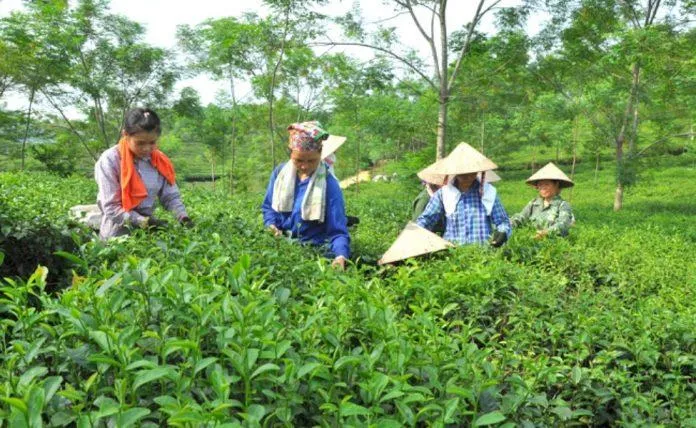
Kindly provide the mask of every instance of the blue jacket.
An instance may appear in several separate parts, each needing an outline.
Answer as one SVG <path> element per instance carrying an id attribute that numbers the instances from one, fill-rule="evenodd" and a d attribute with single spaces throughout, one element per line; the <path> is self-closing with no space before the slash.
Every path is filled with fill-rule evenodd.
<path id="1" fill-rule="evenodd" d="M 328 244 L 331 252 L 327 255 L 333 257 L 339 256 L 350 257 L 350 238 L 347 226 L 343 196 L 337 180 L 332 174 L 327 174 L 326 205 L 325 221 L 321 223 L 317 221 L 304 221 L 301 217 L 301 204 L 308 186 L 310 178 L 303 180 L 296 179 L 294 203 L 292 212 L 282 213 L 273 210 L 272 203 L 274 184 L 278 174 L 284 164 L 277 166 L 271 175 L 264 200 L 261 208 L 265 227 L 273 225 L 283 231 L 290 231 L 293 238 L 297 238 L 302 242 L 318 245 Z"/>

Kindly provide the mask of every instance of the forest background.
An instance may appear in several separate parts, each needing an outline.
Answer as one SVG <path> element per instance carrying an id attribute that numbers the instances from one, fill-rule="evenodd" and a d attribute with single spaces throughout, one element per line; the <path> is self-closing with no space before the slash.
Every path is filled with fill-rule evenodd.
<path id="1" fill-rule="evenodd" d="M 290 122 L 319 119 L 332 134 L 348 136 L 348 142 L 339 153 L 338 173 L 342 178 L 391 160 L 439 158 L 461 141 L 469 142 L 506 169 L 533 168 L 550 159 L 566 165 L 571 175 L 578 162 L 592 163 L 597 170 L 609 163 L 617 169 L 613 208 L 622 208 L 624 190 L 651 168 L 650 155 L 693 155 L 696 114 L 695 1 L 622 0 L 612 1 L 532 0 L 511 4 L 498 0 L 460 2 L 403 0 L 382 1 L 381 5 L 393 12 L 389 18 L 369 22 L 362 16 L 360 4 L 317 0 L 263 0 L 261 9 L 234 16 L 211 17 L 195 25 L 178 25 L 175 49 L 165 49 L 145 42 L 146 26 L 113 11 L 108 0 L 26 1 L 0 19 L 0 170 L 47 170 L 63 175 L 90 175 L 98 154 L 118 141 L 123 115 L 132 106 L 149 106 L 161 113 L 164 126 L 160 147 L 173 159 L 181 177 L 190 180 L 213 178 L 232 192 L 262 189 L 271 168 L 285 158 L 286 127 Z M 177 82 L 205 75 L 228 87 L 207 104 L 193 87 L 177 88 Z M 416 48 L 398 38 L 405 31 L 418 35 L 426 49 Z M 464 25 L 453 25 L 462 18 L 452 16 L 464 7 L 471 19 Z M 409 23 L 397 29 L 395 18 Z M 511 159 L 529 159 L 521 165 Z"/>
<path id="2" fill-rule="evenodd" d="M 152 42 L 142 22 L 164 22 L 183 2 L 0 0 L 0 338 L 0 425 L 17 426 L 434 426 L 696 426 L 696 226 L 696 160 L 694 133 L 696 89 L 694 0 L 559 0 L 395 0 L 358 4 L 337 1 L 245 0 L 255 12 L 197 20 L 207 0 L 188 5 L 170 49 Z M 566 239 L 535 240 L 533 228 L 519 227 L 500 250 L 467 245 L 392 266 L 375 266 L 409 218 L 411 200 L 422 188 L 414 174 L 463 140 L 472 144 L 500 165 L 497 190 L 509 214 L 519 212 L 536 192 L 523 181 L 544 162 L 555 160 L 577 183 L 562 196 L 571 203 L 578 222 Z M 352 258 L 346 271 L 332 270 L 320 253 L 265 233 L 258 206 L 272 166 L 286 159 L 287 123 L 319 118 L 330 132 L 349 137 L 338 153 L 337 173 L 342 178 L 366 169 L 396 177 L 392 181 L 355 185 L 344 191 L 347 212 L 362 220 L 351 231 Z M 104 242 L 66 216 L 71 205 L 93 202 L 97 185 L 92 177 L 95 158 L 118 141 L 124 111 L 144 104 L 163 116 L 162 149 L 174 159 L 187 208 L 196 225 L 189 229 L 174 224 L 165 231 L 135 230 L 130 238 Z M 211 78 L 225 90 L 213 96 L 186 83 Z M 376 20 L 367 12 L 378 5 L 390 13 Z M 137 11 L 136 18 L 119 15 L 124 9 Z M 216 177 L 215 183 L 183 183 Z"/>

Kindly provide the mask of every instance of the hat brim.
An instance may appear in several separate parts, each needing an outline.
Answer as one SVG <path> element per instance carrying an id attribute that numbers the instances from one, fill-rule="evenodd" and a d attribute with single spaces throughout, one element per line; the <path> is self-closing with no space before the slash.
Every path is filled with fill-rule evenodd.
<path id="1" fill-rule="evenodd" d="M 422 171 L 416 174 L 421 180 L 429 184 L 436 185 L 444 185 L 447 179 L 446 175 L 437 174 L 433 174 Z"/>
<path id="2" fill-rule="evenodd" d="M 492 170 L 487 170 L 489 171 L 485 171 L 485 180 L 483 181 L 490 183 L 494 183 L 502 180 L 502 179 L 496 172 Z M 481 177 L 481 175 L 479 175 L 479 180 Z M 484 172 L 480 173 L 478 174 L 484 174 L 482 173 Z"/>
<path id="3" fill-rule="evenodd" d="M 437 185 L 444 185 L 447 179 L 447 174 L 440 174 L 437 170 L 441 164 L 442 164 L 443 160 L 439 160 L 420 171 L 416 174 L 419 178 L 427 183 Z"/>
<path id="4" fill-rule="evenodd" d="M 538 181 L 546 180 L 551 181 L 557 181 L 559 184 L 559 188 L 563 189 L 564 188 L 569 188 L 574 186 L 574 182 L 556 178 L 539 178 L 541 179 L 527 180 L 526 183 L 531 186 L 536 188 Z"/>
<path id="5" fill-rule="evenodd" d="M 342 136 L 331 135 L 325 140 L 324 140 L 322 145 L 321 160 L 326 158 L 338 150 L 345 142 L 347 137 Z"/>
<path id="6" fill-rule="evenodd" d="M 480 173 L 496 169 L 499 167 L 491 161 L 481 162 L 481 163 L 477 165 L 464 165 L 450 164 L 446 163 L 433 171 L 438 174 L 450 176 Z"/>
<path id="7" fill-rule="evenodd" d="M 434 165 L 433 172 L 436 173 L 450 176 L 457 175 L 476 173 L 497 169 L 497 165 L 478 151 L 466 143 L 460 143 L 449 155 Z"/>
<path id="8" fill-rule="evenodd" d="M 377 263 L 381 265 L 392 263 L 414 257 L 435 252 L 454 247 L 454 245 L 428 230 L 423 228 L 412 222 L 409 222 L 396 239 L 387 251 Z"/>

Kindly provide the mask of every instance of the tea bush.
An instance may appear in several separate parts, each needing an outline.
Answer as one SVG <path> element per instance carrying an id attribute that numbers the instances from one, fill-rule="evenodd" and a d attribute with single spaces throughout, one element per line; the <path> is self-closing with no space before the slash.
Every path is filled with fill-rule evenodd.
<path id="1" fill-rule="evenodd" d="M 352 235 L 357 262 L 344 272 L 334 271 L 316 250 L 265 234 L 258 208 L 261 195 L 226 195 L 199 185 L 184 187 L 184 198 L 197 227 L 189 230 L 175 226 L 164 232 L 136 232 L 132 237 L 103 243 L 81 230 L 71 230 L 72 256 L 61 253 L 60 262 L 70 262 L 69 287 L 50 293 L 45 284 L 53 262 L 34 259 L 31 274 L 21 272 L 1 282 L 0 297 L 1 324 L 0 419 L 12 426 L 389 426 L 687 425 L 696 423 L 696 298 L 692 184 L 696 172 L 683 168 L 664 168 L 648 183 L 630 190 L 624 212 L 610 212 L 611 171 L 603 171 L 595 185 L 592 171 L 581 171 L 571 199 L 578 222 L 568 239 L 532 240 L 533 231 L 519 229 L 502 249 L 462 247 L 385 268 L 372 263 L 385 251 L 409 217 L 410 201 L 419 191 L 416 180 L 404 174 L 396 182 L 361 185 L 359 194 L 346 190 L 347 210 L 362 219 Z M 94 199 L 94 185 L 87 180 L 54 178 L 46 175 L 0 174 L 3 210 L 3 226 L 30 231 L 35 216 L 55 230 L 65 230 L 67 206 Z M 509 171 L 497 188 L 510 214 L 520 209 L 535 193 L 522 184 L 527 171 Z M 52 254 L 57 246 L 46 245 L 44 252 Z"/>
<path id="2" fill-rule="evenodd" d="M 37 173 L 32 175 L 12 174 L 3 174 L 0 184 L 0 254 L 3 254 L 4 262 L 0 264 L 0 277 L 17 275 L 26 278 L 36 269 L 37 264 L 51 267 L 47 280 L 52 289 L 64 284 L 70 270 L 70 264 L 56 252 L 74 252 L 78 245 L 75 241 L 85 231 L 79 225 L 72 222 L 66 216 L 68 208 L 85 200 L 89 201 L 95 198 L 97 186 L 80 179 L 59 179 L 49 174 Z"/>

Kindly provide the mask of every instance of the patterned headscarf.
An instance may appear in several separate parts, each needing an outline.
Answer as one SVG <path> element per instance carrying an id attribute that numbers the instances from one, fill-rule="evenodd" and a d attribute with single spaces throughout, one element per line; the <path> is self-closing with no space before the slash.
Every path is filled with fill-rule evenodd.
<path id="1" fill-rule="evenodd" d="M 329 135 L 322 127 L 320 123 L 316 121 L 309 121 L 311 122 L 293 123 L 287 128 L 290 134 L 288 147 L 292 150 L 297 151 L 321 151 L 323 140 L 327 139 Z"/>

